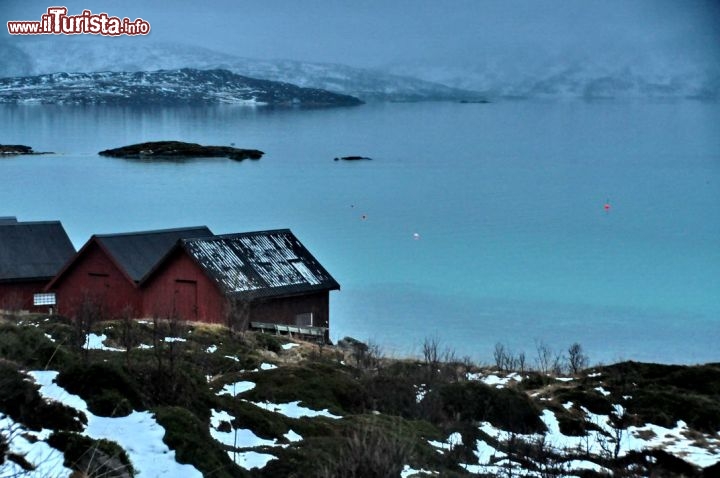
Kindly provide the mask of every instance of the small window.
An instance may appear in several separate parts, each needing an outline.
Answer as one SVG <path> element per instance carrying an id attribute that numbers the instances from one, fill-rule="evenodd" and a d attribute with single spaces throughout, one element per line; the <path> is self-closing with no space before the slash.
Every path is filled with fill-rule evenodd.
<path id="1" fill-rule="evenodd" d="M 313 325 L 313 315 L 311 312 L 309 313 L 296 314 L 296 325 L 299 326 L 312 327 Z"/>

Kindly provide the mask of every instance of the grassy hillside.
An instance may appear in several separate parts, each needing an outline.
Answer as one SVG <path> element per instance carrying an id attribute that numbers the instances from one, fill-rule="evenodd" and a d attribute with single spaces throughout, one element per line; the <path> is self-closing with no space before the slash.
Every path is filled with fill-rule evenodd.
<path id="1" fill-rule="evenodd" d="M 583 370 L 586 360 L 535 361 L 535 370 L 497 350 L 495 366 L 480 366 L 439 351 L 440 345 L 429 339 L 421 359 L 384 359 L 376 348 L 348 338 L 336 346 L 323 346 L 265 334 L 234 334 L 222 327 L 161 321 L 98 322 L 88 331 L 59 317 L 26 316 L 3 318 L 0 327 L 0 476 L 15 472 L 32 476 L 67 476 L 74 470 L 83 472 L 74 476 L 122 477 L 133 476 L 283 477 L 538 476 L 717 476 L 720 459 L 720 364 L 689 367 L 627 362 Z"/>

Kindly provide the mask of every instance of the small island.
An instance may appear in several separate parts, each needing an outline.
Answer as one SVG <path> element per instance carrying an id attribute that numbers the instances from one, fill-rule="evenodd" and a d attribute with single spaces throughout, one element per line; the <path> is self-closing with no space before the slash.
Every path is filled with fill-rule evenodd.
<path id="1" fill-rule="evenodd" d="M 345 161 L 353 161 L 368 160 L 372 160 L 372 158 L 364 156 L 360 156 L 354 155 L 356 156 L 350 156 L 336 157 L 335 156 L 334 161 L 344 160 Z"/>
<path id="2" fill-rule="evenodd" d="M 148 142 L 135 144 L 118 148 L 103 150 L 98 155 L 131 159 L 157 158 L 162 159 L 193 158 L 226 157 L 237 161 L 241 161 L 246 159 L 259 160 L 265 152 L 254 149 L 243 149 L 226 146 L 205 146 L 195 143 L 190 143 L 178 141 L 159 141 L 157 142 Z"/>
<path id="3" fill-rule="evenodd" d="M 35 152 L 32 147 L 24 145 L 0 145 L 0 155 L 12 156 L 17 155 L 31 155 L 50 154 L 54 154 L 47 152 Z"/>

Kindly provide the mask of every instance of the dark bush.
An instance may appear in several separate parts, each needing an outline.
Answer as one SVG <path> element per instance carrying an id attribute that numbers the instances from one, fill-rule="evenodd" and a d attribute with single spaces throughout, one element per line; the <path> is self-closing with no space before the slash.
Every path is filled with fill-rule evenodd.
<path id="1" fill-rule="evenodd" d="M 384 372 L 378 375 L 365 376 L 362 382 L 362 387 L 366 395 L 366 401 L 365 408 L 369 411 L 376 411 L 387 414 L 402 416 L 406 418 L 413 418 L 417 417 L 418 408 L 417 397 L 417 390 L 412 382 L 407 376 L 386 374 Z"/>
<path id="2" fill-rule="evenodd" d="M 593 389 L 587 390 L 578 387 L 574 388 L 564 388 L 556 391 L 556 399 L 561 403 L 572 402 L 578 406 L 584 407 L 594 414 L 603 415 L 608 415 L 614 411 L 613 404 L 603 395 Z"/>
<path id="3" fill-rule="evenodd" d="M 171 449 L 175 450 L 178 462 L 193 465 L 206 476 L 211 476 L 215 478 L 228 478 L 249 476 L 249 474 L 235 465 L 229 458 L 222 446 L 213 440 L 210 435 L 207 423 L 201 421 L 187 410 L 179 407 L 160 407 L 154 410 L 158 423 L 165 428 L 166 432 L 163 440 Z"/>
<path id="4" fill-rule="evenodd" d="M 519 433 L 533 433 L 545 431 L 545 427 L 539 417 L 539 410 L 524 393 L 505 388 L 494 388 L 479 382 L 472 381 L 470 382 L 460 382 L 443 386 L 439 392 L 443 402 L 443 409 L 449 419 L 457 421 L 488 421 L 493 425 L 508 431 Z"/>
<path id="5" fill-rule="evenodd" d="M 282 353 L 282 342 L 275 336 L 270 334 L 260 333 L 255 334 L 255 339 L 258 347 L 271 351 L 277 354 Z"/>
<path id="6" fill-rule="evenodd" d="M 705 396 L 687 393 L 652 389 L 650 390 L 638 390 L 626 404 L 627 410 L 632 414 L 637 415 L 638 422 L 649 422 L 666 427 L 673 428 L 678 420 L 683 420 L 693 429 L 709 433 L 716 433 L 720 426 L 720 402 Z"/>
<path id="7" fill-rule="evenodd" d="M 367 401 L 366 392 L 348 368 L 339 365 L 319 362 L 314 362 L 296 366 L 287 366 L 267 371 L 259 372 L 253 375 L 253 380 L 256 384 L 255 388 L 242 396 L 247 399 L 254 401 L 289 402 L 299 400 L 309 407 L 319 409 L 327 408 L 332 412 L 338 414 L 362 412 Z"/>
<path id="8" fill-rule="evenodd" d="M 22 364 L 31 369 L 44 369 L 49 366 L 57 368 L 72 362 L 73 358 L 60 346 L 48 339 L 40 329 L 35 327 L 18 326 L 10 323 L 0 322 L 0 358 L 6 358 Z"/>
<path id="9" fill-rule="evenodd" d="M 289 430 L 286 420 L 280 415 L 263 409 L 248 402 L 229 398 L 222 399 L 222 408 L 235 417 L 232 424 L 234 428 L 246 428 L 250 429 L 257 435 L 263 438 L 270 439 L 281 439 Z"/>
<path id="10" fill-rule="evenodd" d="M 39 388 L 27 375 L 17 370 L 16 365 L 6 361 L 0 361 L 0 412 L 6 414 L 16 421 L 22 423 L 31 430 L 49 429 L 56 430 L 81 431 L 87 422 L 85 415 L 81 412 L 56 402 L 45 402 L 38 392 Z"/>
<path id="11" fill-rule="evenodd" d="M 94 410 L 93 413 L 100 416 L 115 417 L 121 417 L 129 415 L 133 412 L 133 407 L 129 400 L 120 394 L 115 390 L 111 389 L 107 389 L 101 391 L 97 394 L 91 396 L 87 401 L 89 409 Z"/>
<path id="12" fill-rule="evenodd" d="M 96 440 L 75 433 L 55 432 L 47 440 L 48 444 L 64 453 L 64 465 L 72 469 L 87 471 L 89 476 L 94 476 L 111 478 L 117 476 L 124 476 L 128 473 L 134 476 L 134 470 L 126 452 L 117 443 L 104 439 Z"/>
<path id="13" fill-rule="evenodd" d="M 180 365 L 175 370 L 159 369 L 146 370 L 135 375 L 150 406 L 170 406 L 183 407 L 187 409 L 200 419 L 208 421 L 210 414 L 209 410 L 214 399 L 208 387 L 205 377 L 201 376 L 194 367 Z"/>
<path id="14" fill-rule="evenodd" d="M 551 384 L 557 383 L 554 377 L 546 376 L 548 375 L 532 372 L 528 373 L 518 385 L 519 388 L 523 390 L 534 390 L 539 389 Z"/>
<path id="15" fill-rule="evenodd" d="M 91 412 L 100 416 L 117 416 L 117 412 L 125 410 L 128 414 L 132 409 L 142 410 L 146 408 L 139 385 L 127 373 L 121 365 L 108 362 L 97 362 L 89 364 L 78 364 L 61 371 L 57 378 L 57 383 L 71 393 L 77 394 L 86 401 Z M 116 410 L 111 400 L 124 401 L 120 408 Z"/>

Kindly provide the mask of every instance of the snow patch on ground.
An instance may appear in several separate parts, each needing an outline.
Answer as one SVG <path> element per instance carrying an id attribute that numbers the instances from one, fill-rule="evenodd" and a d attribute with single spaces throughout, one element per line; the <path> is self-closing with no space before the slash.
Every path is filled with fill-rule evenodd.
<path id="1" fill-rule="evenodd" d="M 448 438 L 443 442 L 429 440 L 428 443 L 432 446 L 438 449 L 439 452 L 446 451 L 450 451 L 458 445 L 462 444 L 462 437 L 460 433 L 456 432 L 448 436 Z"/>
<path id="2" fill-rule="evenodd" d="M 640 427 L 632 426 L 624 430 L 614 429 L 609 416 L 594 414 L 582 407 L 588 421 L 603 430 L 604 434 L 592 429 L 587 436 L 568 436 L 561 433 L 558 421 L 553 411 L 543 410 L 541 418 L 547 429 L 544 439 L 547 446 L 559 452 L 580 450 L 591 456 L 602 457 L 609 447 L 614 448 L 616 438 L 620 441 L 620 458 L 632 451 L 639 451 L 653 449 L 661 449 L 678 457 L 700 468 L 705 468 L 720 462 L 720 437 L 690 432 L 686 423 L 679 421 L 674 428 L 670 429 L 648 423 Z M 496 428 L 486 421 L 480 425 L 480 430 L 502 443 L 510 438 L 510 433 Z M 536 442 L 544 437 L 539 434 L 515 436 L 529 442 Z M 625 412 L 621 406 L 615 405 L 615 413 L 621 416 Z M 698 440 L 692 440 L 689 436 L 696 436 Z"/>
<path id="3" fill-rule="evenodd" d="M 260 453 L 252 451 L 248 451 L 246 452 L 228 452 L 228 454 L 233 461 L 239 466 L 247 470 L 255 468 L 261 469 L 265 467 L 269 461 L 277 458 L 272 455 L 264 453 Z"/>
<path id="4" fill-rule="evenodd" d="M 424 398 L 428 391 L 426 384 L 422 384 L 418 386 L 415 386 L 416 390 L 416 403 L 420 403 Z"/>
<path id="5" fill-rule="evenodd" d="M 97 334 L 91 333 L 86 336 L 86 340 L 84 346 L 86 349 L 91 350 L 117 351 L 125 351 L 124 349 L 109 347 L 102 344 L 108 337 L 104 334 L 99 335 Z"/>
<path id="6" fill-rule="evenodd" d="M 291 349 L 299 346 L 299 344 L 293 343 L 287 343 L 285 344 L 284 344 L 280 347 L 284 350 L 289 350 Z"/>
<path id="7" fill-rule="evenodd" d="M 266 410 L 281 414 L 289 418 L 320 417 L 324 417 L 334 419 L 339 419 L 343 417 L 334 415 L 326 409 L 318 411 L 303 407 L 299 405 L 300 401 L 295 401 L 295 402 L 276 404 L 269 402 L 250 402 L 257 406 Z"/>
<path id="8" fill-rule="evenodd" d="M 278 444 L 276 440 L 265 439 L 257 436 L 249 429 L 232 428 L 228 431 L 222 431 L 218 429 L 223 422 L 231 423 L 235 418 L 227 412 L 212 409 L 210 433 L 215 440 L 224 445 L 231 448 L 227 453 L 233 462 L 244 469 L 264 468 L 269 461 L 277 458 L 269 453 L 261 453 L 242 449 L 262 447 L 268 448 L 277 447 L 286 447 L 286 444 Z M 301 441 L 302 437 L 291 429 L 283 437 L 291 443 Z"/>
<path id="9" fill-rule="evenodd" d="M 233 397 L 253 389 L 255 386 L 255 382 L 245 381 L 240 381 L 234 383 L 225 385 L 218 395 L 229 395 Z"/>
<path id="10" fill-rule="evenodd" d="M 29 373 L 40 386 L 39 394 L 47 400 L 53 400 L 81 411 L 86 415 L 88 422 L 83 434 L 94 439 L 106 439 L 118 443 L 127 453 L 134 467 L 140 476 L 152 477 L 157 476 L 180 476 L 192 478 L 202 478 L 202 474 L 192 466 L 177 463 L 174 451 L 169 449 L 162 440 L 166 430 L 157 423 L 151 412 L 132 412 L 129 416 L 112 418 L 96 416 L 88 411 L 86 402 L 77 395 L 71 394 L 53 382 L 59 372 L 52 371 L 34 371 Z"/>
<path id="11" fill-rule="evenodd" d="M 418 470 L 414 469 L 408 465 L 405 465 L 401 471 L 400 478 L 408 478 L 417 476 L 428 475 L 433 476 L 438 475 L 438 472 L 422 469 Z"/>
<path id="12" fill-rule="evenodd" d="M 604 396 L 610 396 L 611 394 L 611 393 L 600 386 L 601 387 L 597 387 L 593 390 L 599 391 L 598 392 Z"/>
<path id="13" fill-rule="evenodd" d="M 63 466 L 64 458 L 63 453 L 51 447 L 39 439 L 33 442 L 33 438 L 40 438 L 39 434 L 27 430 L 19 424 L 14 423 L 13 419 L 0 414 L 0 429 L 6 433 L 8 438 L 9 453 L 20 455 L 36 467 L 34 471 L 26 471 L 10 460 L 6 460 L 0 471 L 2 477 L 46 478 L 51 477 L 68 477 L 73 471 Z"/>
<path id="14" fill-rule="evenodd" d="M 522 381 L 522 376 L 514 372 L 502 377 L 496 374 L 492 374 L 486 375 L 480 372 L 478 373 L 467 373 L 467 379 L 473 381 L 481 381 L 487 385 L 496 387 L 497 388 L 503 388 L 512 381 L 518 382 Z"/>
<path id="15" fill-rule="evenodd" d="M 211 354 L 218 350 L 216 345 L 212 345 L 208 347 L 207 346 L 206 353 L 207 353 Z"/>

